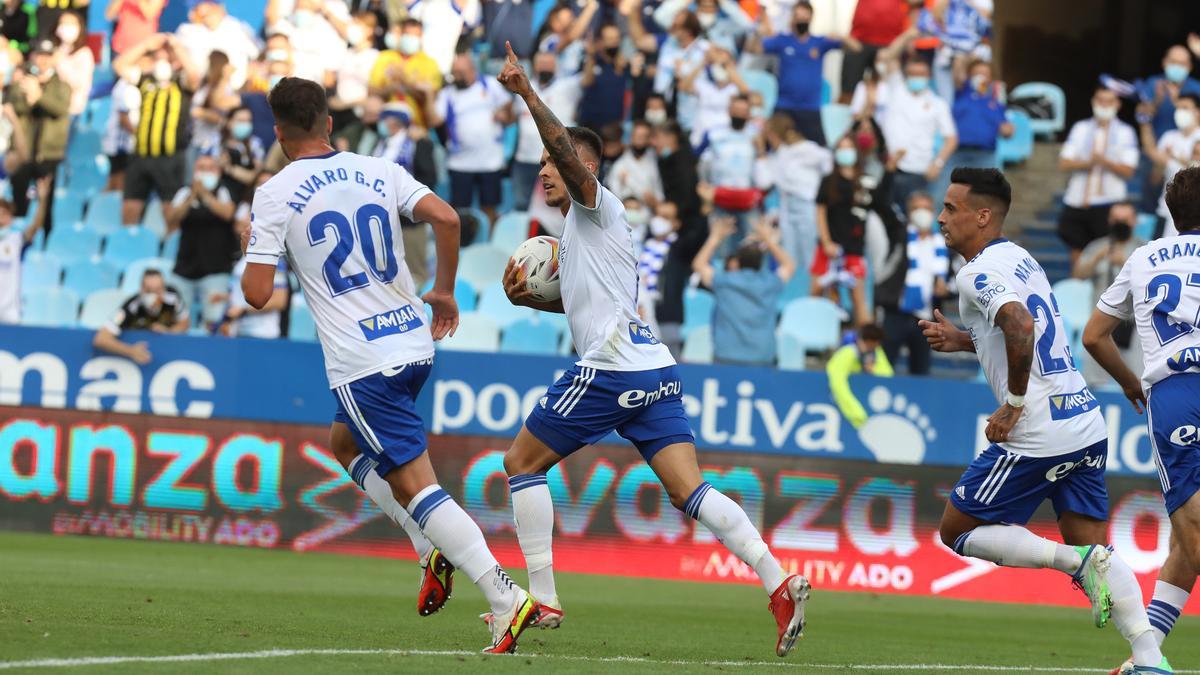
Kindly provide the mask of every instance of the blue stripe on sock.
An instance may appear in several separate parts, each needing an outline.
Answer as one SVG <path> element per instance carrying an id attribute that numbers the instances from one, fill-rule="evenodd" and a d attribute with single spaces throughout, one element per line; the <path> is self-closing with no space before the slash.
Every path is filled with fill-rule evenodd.
<path id="1" fill-rule="evenodd" d="M 1181 613 L 1181 609 L 1161 600 L 1152 600 L 1148 608 L 1148 609 L 1156 609 L 1162 611 L 1172 619 L 1173 621 L 1177 619 Z"/>
<path id="2" fill-rule="evenodd" d="M 686 515 L 694 519 L 698 518 L 699 509 L 704 497 L 712 487 L 710 483 L 706 482 L 702 482 L 693 492 L 686 501 L 683 509 Z"/>
<path id="3" fill-rule="evenodd" d="M 961 556 L 965 556 L 964 547 L 967 539 L 973 530 L 962 534 L 955 540 L 953 550 Z"/>
<path id="4" fill-rule="evenodd" d="M 547 478 L 545 474 L 522 474 L 513 476 L 508 479 L 510 490 L 513 493 L 531 487 L 542 485 L 547 485 Z"/>
<path id="5" fill-rule="evenodd" d="M 1147 609 L 1147 616 L 1152 626 L 1160 631 L 1165 635 L 1169 634 L 1180 614 L 1180 609 L 1160 600 L 1152 600 Z"/>
<path id="6" fill-rule="evenodd" d="M 411 516 L 418 523 L 419 527 L 423 528 L 433 510 L 438 506 L 451 498 L 443 489 L 439 488 L 429 494 L 419 503 L 411 509 Z"/>
<path id="7" fill-rule="evenodd" d="M 366 470 L 369 465 L 368 460 L 365 456 L 360 454 L 351 462 L 348 471 L 352 479 L 360 488 L 364 488 L 364 482 L 366 474 Z"/>

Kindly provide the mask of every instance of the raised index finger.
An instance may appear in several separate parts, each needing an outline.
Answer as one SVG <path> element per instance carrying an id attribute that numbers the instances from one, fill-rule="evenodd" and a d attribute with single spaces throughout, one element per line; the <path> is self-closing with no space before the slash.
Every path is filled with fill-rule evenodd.
<path id="1" fill-rule="evenodd" d="M 518 59 L 513 50 L 509 41 L 506 41 L 505 45 L 507 54 L 507 61 L 511 64 L 515 65 L 518 63 Z"/>

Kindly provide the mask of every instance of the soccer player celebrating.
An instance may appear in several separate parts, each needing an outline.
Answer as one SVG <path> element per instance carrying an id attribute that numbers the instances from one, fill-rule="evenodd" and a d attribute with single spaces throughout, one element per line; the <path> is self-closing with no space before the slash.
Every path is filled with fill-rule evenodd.
<path id="1" fill-rule="evenodd" d="M 422 535 L 413 539 L 420 552 L 424 538 L 436 546 L 447 561 L 474 581 L 498 618 L 492 625 L 493 642 L 484 652 L 513 652 L 520 634 L 538 614 L 538 603 L 511 581 L 489 550 L 477 524 L 439 485 L 427 452 L 423 424 L 414 402 L 431 369 L 435 340 L 454 334 L 459 319 L 453 292 L 458 259 L 459 219 L 452 209 L 398 165 L 389 161 L 334 150 L 328 141 L 331 125 L 324 88 L 310 81 L 288 77 L 274 87 L 268 97 L 280 146 L 291 163 L 255 191 L 242 287 L 248 304 L 260 309 L 272 295 L 277 259 L 286 253 L 313 312 L 331 386 L 337 398 L 337 412 L 331 428 L 331 447 L 356 481 L 396 521 L 401 504 Z M 410 271 L 405 267 L 399 217 L 433 224 L 438 261 L 435 287 L 422 298 L 417 298 Z M 433 306 L 432 326 L 426 321 L 421 299 Z M 387 490 L 381 490 L 372 473 L 386 481 Z"/>
<path id="2" fill-rule="evenodd" d="M 1136 578 L 1130 568 L 1105 546 L 1108 507 L 1104 471 L 1107 454 L 1107 431 L 1097 402 L 1076 370 L 1051 286 L 1042 268 L 1027 251 L 1000 236 L 1011 201 L 1011 188 L 1000 170 L 963 168 L 953 171 L 939 220 L 947 245 L 968 260 L 957 275 L 961 314 L 968 330 L 960 330 L 937 312 L 934 321 L 919 322 L 931 346 L 939 352 L 975 351 L 1000 406 L 988 419 L 985 435 L 992 444 L 969 466 L 950 495 L 940 526 L 941 540 L 960 555 L 979 558 L 1009 567 L 1052 568 L 1068 574 L 1090 599 L 1095 624 L 1101 628 L 1112 617 L 1123 636 L 1131 642 L 1140 673 L 1171 672 L 1154 639 Z M 1065 545 L 1040 537 L 1023 527 L 1046 498 L 1052 502 Z"/>
<path id="3" fill-rule="evenodd" d="M 1170 546 L 1147 611 L 1159 645 L 1163 642 L 1186 605 L 1200 568 L 1200 434 L 1200 329 L 1200 198 L 1200 168 L 1193 167 L 1179 171 L 1165 189 L 1165 200 L 1179 234 L 1146 244 L 1132 253 L 1112 284 L 1100 298 L 1083 334 L 1084 345 L 1095 359 L 1116 380 L 1138 413 L 1146 410 L 1150 436 L 1171 527 Z M 1140 380 L 1121 358 L 1111 334 L 1123 321 L 1134 319 L 1145 363 Z M 1141 668 L 1131 672 L 1162 672 Z"/>
<path id="4" fill-rule="evenodd" d="M 591 130 L 564 127 L 534 91 L 510 46 L 507 62 L 498 79 L 510 91 L 525 100 L 544 143 L 540 176 L 549 206 L 560 208 L 566 219 L 559 250 L 561 299 L 550 303 L 533 300 L 514 261 L 510 260 L 503 283 L 511 302 L 544 311 L 565 313 L 581 360 L 553 384 L 526 421 L 505 457 L 518 538 L 530 573 L 530 590 L 542 606 L 534 625 L 556 628 L 564 617 L 553 580 L 551 545 L 554 515 L 545 472 L 580 447 L 597 442 L 614 430 L 634 444 L 661 481 L 673 505 L 704 525 L 740 559 L 754 568 L 770 597 L 770 607 L 778 626 L 776 653 L 785 657 L 802 633 L 810 583 L 800 575 L 787 576 L 741 507 L 701 478 L 692 435 L 682 403 L 680 382 L 673 357 L 637 314 L 637 263 L 622 201 L 599 183 L 595 175 L 601 156 L 601 141 Z"/>

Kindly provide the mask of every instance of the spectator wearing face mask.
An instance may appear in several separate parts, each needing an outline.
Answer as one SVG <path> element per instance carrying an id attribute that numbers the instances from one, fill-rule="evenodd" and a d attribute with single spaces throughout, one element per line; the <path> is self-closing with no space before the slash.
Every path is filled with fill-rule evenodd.
<path id="1" fill-rule="evenodd" d="M 1180 169 L 1193 164 L 1196 146 L 1200 143 L 1200 97 L 1190 94 L 1182 94 L 1175 102 L 1174 121 L 1177 128 L 1167 131 L 1155 144 L 1152 126 L 1147 122 L 1141 122 L 1141 135 L 1143 151 L 1163 173 L 1164 190 L 1157 209 L 1158 221 L 1154 238 L 1177 235 L 1171 215 L 1165 204 L 1165 187 Z"/>
<path id="2" fill-rule="evenodd" d="M 1200 96 L 1200 80 L 1191 77 L 1192 61 L 1188 48 L 1182 45 L 1172 45 L 1165 53 L 1162 62 L 1162 72 L 1138 82 L 1138 96 L 1143 103 L 1139 108 L 1139 124 L 1143 116 L 1149 116 L 1155 139 L 1160 139 L 1169 130 L 1178 128 L 1173 117 L 1177 102 L 1181 95 L 1189 95 Z M 1200 40 L 1196 47 L 1200 51 Z"/>
<path id="3" fill-rule="evenodd" d="M 25 153 L 18 153 L 21 160 L 10 177 L 15 213 L 22 218 L 27 214 L 30 200 L 28 194 L 31 183 L 47 176 L 52 177 L 51 192 L 58 166 L 64 158 L 69 135 L 71 91 L 69 85 L 60 78 L 54 66 L 54 48 L 52 42 L 45 40 L 34 44 L 28 66 L 15 71 L 13 80 L 4 92 L 4 101 L 15 114 L 15 134 L 20 133 L 28 145 Z M 48 233 L 53 226 L 53 203 L 45 217 L 44 227 Z"/>
<path id="4" fill-rule="evenodd" d="M 745 99 L 748 105 L 742 118 L 748 121 L 749 117 L 748 95 L 751 90 L 739 73 L 731 52 L 713 46 L 706 55 L 705 66 L 681 75 L 677 87 L 678 91 L 696 96 L 697 108 L 690 136 L 691 144 L 701 153 L 705 135 L 712 130 L 731 127 L 730 105 L 735 98 Z M 740 122 L 743 129 L 746 122 Z"/>
<path id="5" fill-rule="evenodd" d="M 645 105 L 645 121 L 653 128 L 659 127 L 667 123 L 670 119 L 668 105 L 665 97 L 656 93 L 649 96 Z"/>
<path id="6" fill-rule="evenodd" d="M 828 149 L 805 138 L 795 128 L 792 118 L 783 114 L 776 114 L 768 120 L 762 133 L 757 139 L 758 158 L 754 171 L 756 185 L 763 190 L 777 189 L 779 193 L 778 221 L 782 248 L 805 270 L 812 264 L 818 240 L 815 200 L 824 177 L 833 170 L 833 155 Z"/>
<path id="7" fill-rule="evenodd" d="M 87 36 L 78 14 L 67 12 L 60 16 L 58 25 L 55 29 L 55 41 L 56 46 L 54 66 L 59 75 L 72 89 L 69 111 L 72 118 L 84 112 L 92 87 L 95 62 L 92 51 L 87 45 Z"/>
<path id="8" fill-rule="evenodd" d="M 381 97 L 386 101 L 406 101 L 413 112 L 415 123 L 430 127 L 424 115 L 426 101 L 422 99 L 426 92 L 436 95 L 442 87 L 441 70 L 437 61 L 423 50 L 423 28 L 420 21 L 409 18 L 392 27 L 384 36 L 387 49 L 381 52 L 372 67 L 368 82 L 369 93 Z"/>
<path id="9" fill-rule="evenodd" d="M 753 31 L 755 26 L 753 21 L 736 1 L 728 0 L 665 0 L 655 11 L 653 16 L 656 23 L 663 28 L 671 27 L 677 15 L 686 10 L 694 12 L 704 35 L 709 41 L 732 49 L 734 45 L 739 44 L 743 37 Z"/>
<path id="10" fill-rule="evenodd" d="M 674 87 L 678 76 L 677 71 L 691 72 L 697 68 L 703 67 L 710 44 L 706 39 L 702 38 L 703 30 L 695 14 L 688 11 L 682 11 L 675 15 L 670 28 L 670 37 L 660 45 L 654 83 L 654 91 L 664 97 L 672 96 L 676 111 L 675 118 L 683 128 L 690 129 L 696 112 L 697 103 L 694 96 L 681 92 L 675 92 Z M 656 125 L 661 124 L 650 117 L 649 102 L 646 115 L 648 121 Z"/>
<path id="11" fill-rule="evenodd" d="M 200 149 L 218 147 L 228 112 L 240 103 L 240 98 L 230 82 L 233 70 L 226 55 L 221 50 L 215 50 L 209 53 L 208 68 L 194 97 L 191 112 L 193 120 L 191 135 L 192 159 Z"/>
<path id="12" fill-rule="evenodd" d="M 379 143 L 372 155 L 395 162 L 405 168 L 418 182 L 427 185 L 435 185 L 438 181 L 433 142 L 425 129 L 413 123 L 404 103 L 392 103 L 385 106 L 379 116 L 378 127 Z M 416 223 L 402 216 L 400 221 L 404 248 L 405 260 L 416 287 L 420 288 L 429 277 L 426 253 L 428 233 L 426 223 Z"/>
<path id="13" fill-rule="evenodd" d="M 473 30 L 479 25 L 481 14 L 481 0 L 415 0 L 408 4 L 408 16 L 421 22 L 423 33 L 429 40 L 423 40 L 423 49 L 436 62 L 439 74 L 452 71 L 460 36 Z"/>
<path id="14" fill-rule="evenodd" d="M 183 188 L 189 125 L 188 115 L 171 115 L 170 110 L 189 110 L 191 99 L 199 84 L 200 75 L 187 50 L 178 45 L 174 36 L 159 34 L 129 50 L 114 62 L 114 69 L 119 76 L 126 77 L 130 68 L 136 67 L 143 55 L 149 54 L 154 62 L 150 72 L 143 71 L 140 86 L 143 113 L 139 117 L 135 135 L 136 143 L 126 171 L 121 221 L 127 225 L 136 225 L 141 221 L 147 200 L 153 192 L 162 200 L 165 217 L 171 199 Z"/>
<path id="15" fill-rule="evenodd" d="M 266 150 L 257 137 L 252 134 L 254 125 L 251 111 L 243 106 L 231 111 L 221 133 L 221 143 L 216 147 L 206 151 L 218 157 L 222 176 L 221 183 L 229 192 L 235 202 L 239 202 L 249 196 L 249 190 L 256 177 L 261 173 L 265 159 Z"/>
<path id="16" fill-rule="evenodd" d="M 585 46 L 582 39 L 587 32 L 600 7 L 598 0 L 585 0 L 577 16 L 569 3 L 561 2 L 554 6 L 545 20 L 538 41 L 537 51 L 555 54 L 558 60 L 557 67 L 562 74 L 574 74 L 581 71 L 584 60 L 584 52 Z"/>
<path id="17" fill-rule="evenodd" d="M 761 51 L 779 57 L 779 98 L 775 109 L 792 117 L 796 127 L 804 136 L 822 145 L 826 143 L 820 115 L 824 55 L 830 51 L 844 48 L 856 52 L 863 47 L 854 37 L 818 36 L 810 34 L 810 26 L 813 16 L 813 7 L 808 1 L 800 0 L 793 8 L 790 32 L 779 32 L 778 27 L 772 27 L 764 16 L 760 25 Z"/>
<path id="18" fill-rule="evenodd" d="M 635 51 L 630 58 L 630 87 L 632 94 L 631 115 L 632 119 L 641 119 L 645 117 L 647 99 L 654 94 L 654 83 L 657 73 L 659 53 L 659 42 L 655 34 L 647 31 L 642 21 L 643 12 L 639 11 L 639 4 L 638 0 L 622 0 L 618 4 L 619 14 L 625 21 Z"/>
<path id="19" fill-rule="evenodd" d="M 129 298 L 106 324 L 96 331 L 92 344 L 98 350 L 127 358 L 140 365 L 150 364 L 152 356 L 145 341 L 130 343 L 122 341 L 120 337 L 124 331 L 151 331 L 157 333 L 185 333 L 189 326 L 189 308 L 175 288 L 167 285 L 161 271 L 150 268 L 143 273 L 139 293 Z"/>
<path id="20" fill-rule="evenodd" d="M 1077 261 L 1080 253 L 1091 241 L 1106 237 L 1111 206 L 1126 199 L 1128 179 L 1134 175 L 1139 157 L 1137 137 L 1133 129 L 1116 117 L 1121 103 L 1116 93 L 1102 86 L 1096 88 L 1091 101 L 1093 116 L 1073 124 L 1060 152 L 1059 169 L 1070 174 L 1058 227 L 1059 235 L 1071 252 L 1073 262 Z"/>
<path id="21" fill-rule="evenodd" d="M 86 27 L 91 0 L 31 0 L 30 3 L 36 6 L 35 16 L 37 29 L 36 37 L 38 41 L 51 40 L 54 36 L 55 29 L 63 15 L 69 13 L 74 14 L 82 26 Z"/>
<path id="22" fill-rule="evenodd" d="M 189 0 L 189 21 L 180 25 L 176 31 L 178 42 L 187 52 L 191 62 L 198 64 L 208 63 L 210 52 L 220 50 L 226 55 L 233 70 L 230 76 L 230 84 L 235 90 L 241 88 L 247 77 L 249 63 L 259 54 L 259 47 L 249 26 L 240 20 L 228 15 L 223 0 Z"/>
<path id="23" fill-rule="evenodd" d="M 662 179 L 664 200 L 676 205 L 680 225 L 677 238 L 670 251 L 659 280 L 660 300 L 656 309 L 660 338 L 677 356 L 682 345 L 681 335 L 684 290 L 692 273 L 691 262 L 706 237 L 706 220 L 701 214 L 701 202 L 697 190 L 698 182 L 697 161 L 678 122 L 670 121 L 654 128 L 652 141 L 657 157 L 659 173 Z"/>
<path id="24" fill-rule="evenodd" d="M 953 74 L 954 66 L 963 60 L 972 57 L 990 58 L 990 48 L 982 44 L 983 38 L 991 32 L 992 0 L 940 0 L 917 12 L 916 27 L 925 35 L 936 38 L 939 43 L 933 57 L 934 92 L 940 97 L 951 104 L 955 99 L 956 85 Z"/>
<path id="25" fill-rule="evenodd" d="M 105 20 L 115 23 L 111 39 L 110 46 L 114 55 L 119 55 L 129 48 L 158 32 L 160 16 L 166 4 L 166 0 L 109 0 L 105 13 Z M 7 17 L 4 24 L 7 28 Z"/>
<path id="26" fill-rule="evenodd" d="M 514 207 L 517 211 L 527 211 L 537 182 L 543 148 L 540 135 L 528 107 L 520 97 L 512 96 L 512 104 L 518 126 L 518 141 L 511 172 Z M 533 75 L 532 86 L 542 100 L 565 126 L 574 126 L 583 88 L 579 75 L 558 76 L 558 60 L 552 52 L 538 52 L 533 59 Z"/>
<path id="27" fill-rule="evenodd" d="M 631 237 L 635 251 L 640 250 L 642 244 L 647 237 L 648 225 L 654 214 L 651 208 L 636 197 L 626 197 L 622 201 L 626 211 L 626 220 L 630 227 Z"/>
<path id="28" fill-rule="evenodd" d="M 665 265 L 671 246 L 677 238 L 677 233 L 681 225 L 675 205 L 671 202 L 656 203 L 653 216 L 644 224 L 644 239 L 639 243 L 638 272 L 639 285 L 638 306 L 639 313 L 655 332 L 658 327 L 656 306 L 661 298 L 659 278 Z"/>
<path id="29" fill-rule="evenodd" d="M 907 351 L 909 375 L 928 375 L 933 361 L 931 350 L 918 325 L 920 319 L 932 320 L 934 301 L 947 295 L 946 281 L 949 271 L 949 254 L 943 237 L 935 228 L 935 205 L 929 194 L 917 191 L 909 197 L 906 223 L 895 216 L 884 222 L 889 242 L 887 255 L 877 273 L 875 302 L 884 312 L 883 327 L 886 337 L 882 345 L 890 363 L 897 363 L 902 351 Z"/>
<path id="30" fill-rule="evenodd" d="M 728 103 L 728 122 L 706 132 L 700 145 L 700 175 L 702 182 L 698 189 L 705 200 L 714 203 L 717 216 L 732 216 L 737 224 L 739 238 L 749 232 L 751 219 L 760 205 L 762 194 L 754 185 L 754 168 L 757 152 L 755 142 L 759 132 L 749 125 L 750 107 L 748 98 L 739 94 Z M 733 252 L 731 248 L 721 253 Z"/>
<path id="31" fill-rule="evenodd" d="M 21 281 L 22 261 L 25 250 L 32 244 L 35 237 L 42 227 L 47 210 L 51 201 L 51 178 L 47 176 L 37 180 L 38 206 L 33 218 L 24 229 L 14 227 L 14 208 L 11 202 L 0 198 L 0 324 L 19 324 L 21 317 Z"/>
<path id="32" fill-rule="evenodd" d="M 656 154 L 651 147 L 651 126 L 644 120 L 635 120 L 632 125 L 629 144 L 623 153 L 610 168 L 607 175 L 606 186 L 622 200 L 633 198 L 647 204 L 653 204 L 663 199 L 663 187 Z"/>
<path id="33" fill-rule="evenodd" d="M 620 124 L 625 118 L 625 101 L 630 79 L 628 61 L 621 53 L 621 33 L 615 24 L 607 23 L 601 26 L 598 40 L 588 40 L 586 44 L 584 64 L 581 74 L 581 84 L 583 88 L 583 96 L 579 106 L 579 123 L 597 132 L 606 126 L 615 123 Z"/>
<path id="34" fill-rule="evenodd" d="M 709 237 L 696 256 L 692 266 L 702 285 L 712 290 L 715 302 L 712 322 L 714 362 L 751 366 L 772 366 L 776 359 L 776 340 L 774 316 L 785 285 L 795 272 L 795 263 L 777 242 L 777 236 L 767 217 L 761 217 L 753 233 L 726 261 L 724 271 L 717 271 L 712 264 L 713 255 L 736 230 L 736 224 L 729 218 L 714 219 Z M 777 264 L 773 270 L 765 262 L 764 248 Z"/>
<path id="35" fill-rule="evenodd" d="M 135 150 L 136 142 L 135 136 L 141 111 L 141 96 L 138 85 L 141 81 L 143 70 L 152 69 L 154 61 L 146 54 L 138 64 L 127 69 L 124 75 L 117 78 L 111 93 L 112 109 L 101 140 L 101 150 L 109 158 L 109 174 L 105 191 L 122 191 L 124 187 L 124 174 L 131 155 Z"/>
<path id="36" fill-rule="evenodd" d="M 993 80 L 991 63 L 977 59 L 966 62 L 961 58 L 956 64 L 954 75 L 957 91 L 952 108 L 952 114 L 958 134 L 958 146 L 947 162 L 932 193 L 936 195 L 944 195 L 949 183 L 949 177 L 955 167 L 996 168 L 996 149 L 999 138 L 1011 136 L 1015 128 L 1006 120 L 1006 107 L 1002 99 L 1003 83 Z"/>
<path id="37" fill-rule="evenodd" d="M 892 377 L 894 372 L 888 357 L 882 346 L 886 338 L 885 331 L 875 324 L 870 324 L 859 327 L 854 343 L 843 346 L 832 355 L 826 365 L 826 370 L 831 396 L 845 419 L 856 429 L 862 426 L 868 418 L 866 410 L 850 388 L 849 379 L 851 375 L 863 373 L 879 377 Z"/>
<path id="38" fill-rule="evenodd" d="M 193 183 L 179 190 L 167 207 L 166 222 L 169 232 L 180 230 L 179 249 L 174 269 L 182 296 L 189 303 L 202 307 L 201 318 L 207 326 L 214 326 L 221 320 L 229 286 L 229 276 L 240 247 L 234 224 L 236 206 L 228 190 L 220 184 L 220 169 L 216 159 L 202 154 L 196 160 L 193 172 Z"/>
<path id="39" fill-rule="evenodd" d="M 347 4 L 339 0 L 294 0 L 293 9 L 289 15 L 282 11 L 283 0 L 268 0 L 266 12 L 266 24 L 272 32 L 282 32 L 289 35 L 293 49 L 293 76 L 310 80 L 329 88 L 334 86 L 336 74 L 348 52 L 346 34 L 350 19 Z"/>
<path id="40" fill-rule="evenodd" d="M 361 107 L 368 96 L 369 82 L 370 76 L 380 53 L 373 45 L 376 18 L 375 13 L 368 11 L 354 13 L 346 29 L 346 38 L 349 48 L 336 73 L 336 83 L 333 96 L 329 98 L 329 106 L 335 134 L 354 122 L 356 107 Z"/>

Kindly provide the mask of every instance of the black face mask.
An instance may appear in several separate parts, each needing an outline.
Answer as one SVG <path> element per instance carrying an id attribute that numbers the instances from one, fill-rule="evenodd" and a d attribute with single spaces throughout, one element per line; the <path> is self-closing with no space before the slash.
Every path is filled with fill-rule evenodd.
<path id="1" fill-rule="evenodd" d="M 1121 242 L 1127 241 L 1131 238 L 1133 229 L 1130 223 L 1124 222 L 1118 222 L 1111 225 L 1110 235 L 1114 241 Z"/>
<path id="2" fill-rule="evenodd" d="M 609 47 L 604 49 L 605 53 L 609 59 L 615 59 L 619 52 L 619 47 Z"/>
<path id="3" fill-rule="evenodd" d="M 553 71 L 537 71 L 537 78 L 540 85 L 545 86 L 549 84 L 554 78 L 555 74 Z"/>
<path id="4" fill-rule="evenodd" d="M 795 30 L 798 35 L 803 35 L 808 33 L 809 27 L 809 22 L 796 22 L 794 25 Z"/>
<path id="5" fill-rule="evenodd" d="M 631 150 L 635 157 L 640 158 L 645 154 L 649 147 L 644 145 L 642 146 L 630 146 L 630 150 Z"/>
<path id="6" fill-rule="evenodd" d="M 642 52 L 643 57 L 648 65 L 656 64 L 658 59 L 658 52 Z"/>
<path id="7" fill-rule="evenodd" d="M 731 117 L 730 120 L 731 127 L 735 130 L 741 130 L 745 128 L 749 119 L 742 117 Z"/>
<path id="8" fill-rule="evenodd" d="M 469 83 L 464 80 L 455 78 L 454 82 L 454 86 L 460 90 L 464 90 L 470 87 L 472 83 Z"/>

